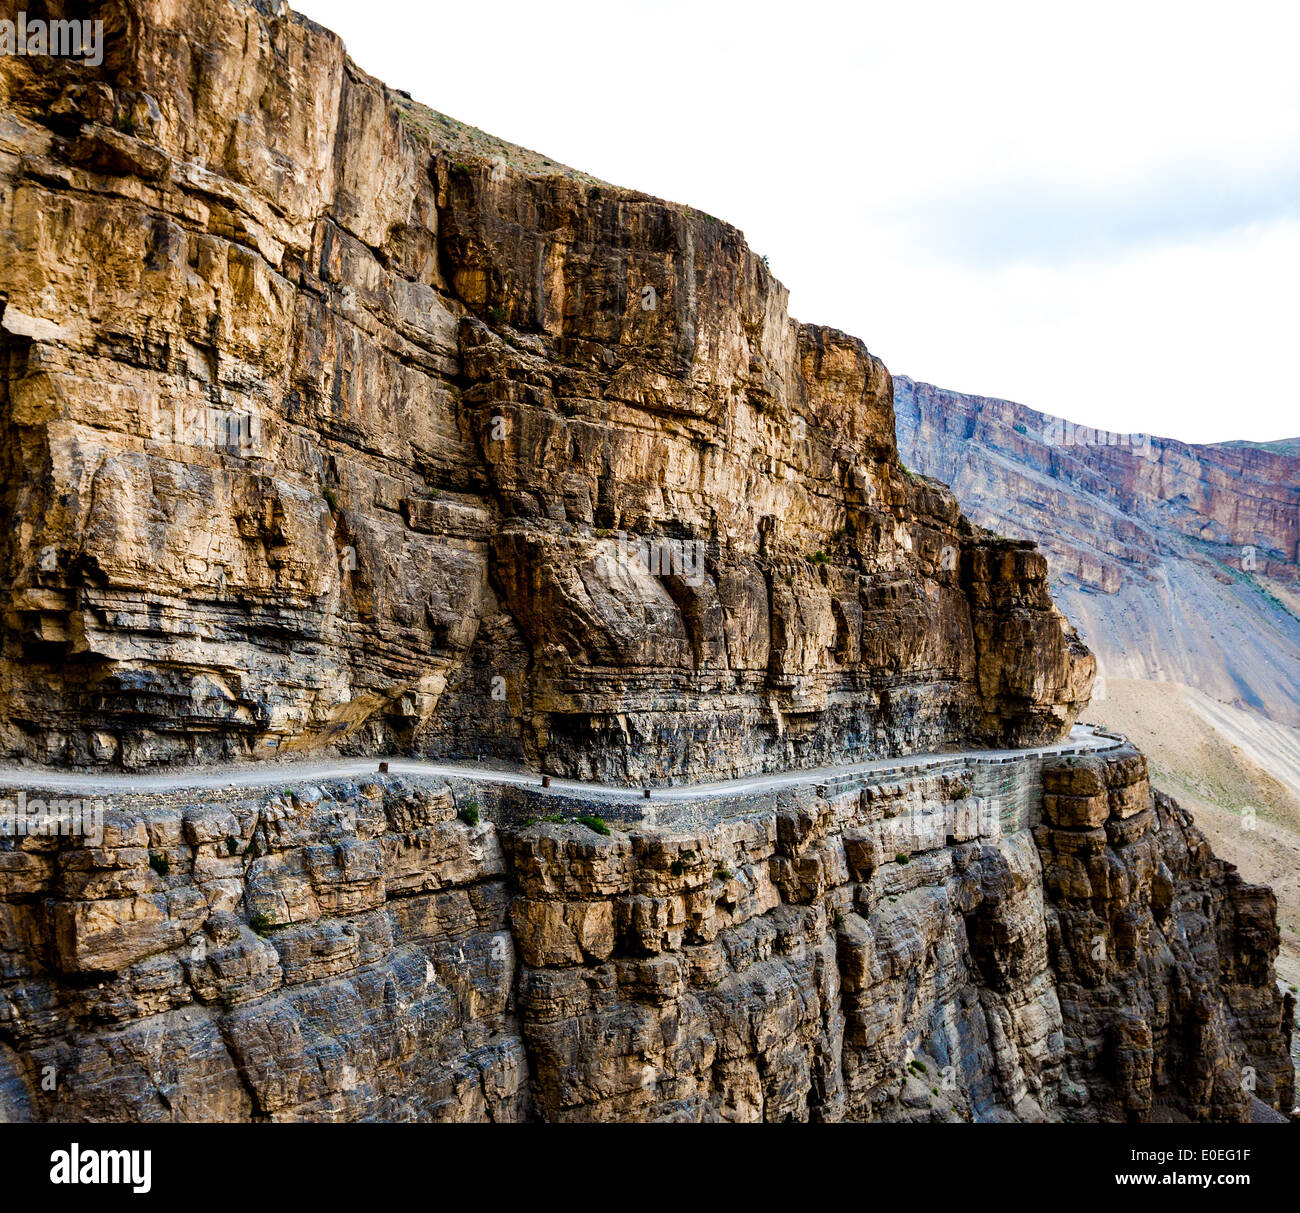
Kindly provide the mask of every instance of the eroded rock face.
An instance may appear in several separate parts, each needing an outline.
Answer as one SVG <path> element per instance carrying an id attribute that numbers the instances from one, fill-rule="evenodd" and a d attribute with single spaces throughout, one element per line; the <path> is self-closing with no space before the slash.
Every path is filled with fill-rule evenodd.
<path id="1" fill-rule="evenodd" d="M 907 465 L 950 484 L 971 519 L 1010 535 L 1037 541 L 1047 557 L 1053 594 L 1094 653 L 1104 677 L 1180 681 L 1289 725 L 1300 726 L 1300 630 L 1295 593 L 1300 574 L 1300 455 L 1241 444 L 1194 445 L 1160 437 L 1090 431 L 1016 403 L 954 392 L 899 377 L 894 388 L 900 450 Z"/>
<path id="2" fill-rule="evenodd" d="M 784 291 L 732 227 L 697 212 L 602 184 L 456 126 L 356 71 L 336 37 L 298 16 L 232 0 L 108 3 L 103 68 L 21 59 L 0 60 L 6 122 L 0 135 L 4 254 L 0 259 L 0 402 L 4 587 L 0 739 L 5 754 L 55 763 L 142 765 L 332 748 L 523 758 L 551 772 L 623 781 L 723 775 L 966 743 L 1027 744 L 1058 737 L 1086 701 L 1094 663 L 1051 604 L 1040 554 L 971 526 L 942 485 L 905 473 L 896 455 L 890 374 L 854 337 L 790 320 Z"/>
<path id="3" fill-rule="evenodd" d="M 717 810 L 699 805 L 699 826 L 614 822 L 607 836 L 574 821 L 549 822 L 557 801 L 538 789 L 380 780 L 291 789 L 258 799 L 165 804 L 138 796 L 112 806 L 98 848 L 66 838 L 0 839 L 0 1120 L 840 1120 L 1243 1119 L 1292 1107 L 1288 1033 L 1295 1003 L 1273 984 L 1278 937 L 1271 893 L 1242 884 L 1168 798 L 1151 796 L 1141 758 L 1129 749 L 1108 760 L 1048 766 L 1042 826 L 1003 836 L 960 770 L 858 787 L 789 790 Z"/>
<path id="4" fill-rule="evenodd" d="M 1204 837 L 1172 798 L 1149 787 L 1145 757 L 1130 748 L 1104 760 L 1074 758 L 1045 768 L 1043 818 L 1035 833 L 1042 856 L 1048 937 L 1063 1017 L 1066 1064 L 1061 1103 L 1076 1119 L 1139 1120 L 1176 1114 L 1201 1119 L 1250 1119 L 1256 1100 L 1286 1112 L 1292 1104 L 1295 1074 L 1278 1031 L 1293 1020 L 1295 999 L 1278 995 L 1273 968 L 1279 941 L 1275 895 L 1267 887 L 1246 885 L 1232 866 L 1214 857 Z"/>
<path id="5" fill-rule="evenodd" d="M 101 848 L 59 850 L 60 839 L 26 839 L 12 855 L 32 857 L 38 870 L 18 886 L 7 867 L 0 911 L 4 982 L 0 1005 L 0 1113 L 5 1119 L 140 1120 L 521 1119 L 530 1111 L 526 1059 L 512 1007 L 516 957 L 505 919 L 509 898 L 496 831 L 458 822 L 449 789 L 387 789 L 367 785 L 338 800 L 310 788 L 254 804 L 145 806 L 109 811 Z"/>

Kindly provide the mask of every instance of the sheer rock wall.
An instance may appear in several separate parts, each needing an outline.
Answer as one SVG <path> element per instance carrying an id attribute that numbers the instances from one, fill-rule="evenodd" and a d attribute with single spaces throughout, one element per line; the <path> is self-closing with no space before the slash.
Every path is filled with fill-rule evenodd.
<path id="1" fill-rule="evenodd" d="M 1051 603 L 1040 554 L 969 525 L 944 486 L 906 473 L 896 454 L 890 374 L 855 337 L 790 319 L 784 290 L 733 227 L 688 208 L 612 187 L 455 124 L 357 71 L 335 36 L 294 14 L 239 0 L 117 0 L 94 7 L 105 22 L 105 63 L 0 59 L 0 404 L 4 586 L 0 616 L 0 751 L 45 763 L 146 765 L 332 749 L 510 757 L 555 772 L 623 781 L 723 775 L 956 745 L 1032 743 L 1060 736 L 1087 698 L 1094 663 Z"/>
<path id="2" fill-rule="evenodd" d="M 949 771 L 850 788 L 806 788 L 696 809 L 699 825 L 610 819 L 608 836 L 591 829 L 540 788 L 387 779 L 288 789 L 255 799 L 127 799 L 111 806 L 100 847 L 62 838 L 0 839 L 0 1119 L 836 1120 L 1245 1119 L 1293 1100 L 1287 1030 L 1294 1008 L 1273 983 L 1278 936 L 1271 892 L 1243 884 L 1170 800 L 1150 794 L 1141 757 L 1128 747 L 1103 758 L 1048 762 L 1040 826 L 1004 835 L 972 799 L 969 777 Z"/>

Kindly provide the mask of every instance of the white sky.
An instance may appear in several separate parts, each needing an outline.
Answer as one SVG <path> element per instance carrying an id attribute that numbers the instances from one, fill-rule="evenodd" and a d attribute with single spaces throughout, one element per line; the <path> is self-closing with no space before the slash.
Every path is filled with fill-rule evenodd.
<path id="1" fill-rule="evenodd" d="M 736 224 L 790 290 L 793 315 L 855 333 L 895 371 L 962 391 L 1005 397 L 1094 426 L 1205 441 L 1300 436 L 1300 376 L 1295 365 L 1300 324 L 1300 3 L 1295 3 L 948 3 L 914 0 L 880 3 L 562 0 L 425 3 L 409 0 L 291 0 L 295 8 L 341 34 L 359 66 L 438 110 L 613 182 L 694 206 Z"/>

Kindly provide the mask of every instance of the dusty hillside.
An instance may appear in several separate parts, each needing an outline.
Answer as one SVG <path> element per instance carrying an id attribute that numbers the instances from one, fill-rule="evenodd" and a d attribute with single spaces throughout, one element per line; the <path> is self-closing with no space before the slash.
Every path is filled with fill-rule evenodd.
<path id="1" fill-rule="evenodd" d="M 1196 686 L 1216 700 L 1252 709 L 1286 724 L 1300 727 L 1300 602 L 1296 595 L 1300 536 L 1300 460 L 1289 443 L 1196 446 L 1150 435 L 1095 434 L 1016 403 L 948 391 L 898 376 L 895 385 L 900 452 L 908 466 L 946 481 L 975 520 L 1005 535 L 1035 539 L 1047 555 L 1054 595 L 1097 655 L 1099 672 L 1108 678 L 1152 679 Z"/>
<path id="2" fill-rule="evenodd" d="M 1035 538 L 1047 555 L 1054 595 L 1098 656 L 1100 675 L 1087 716 L 1126 733 L 1150 756 L 1154 780 L 1190 808 L 1221 854 L 1278 892 L 1284 943 L 1279 966 L 1293 984 L 1300 980 L 1300 598 L 1297 592 L 1296 527 L 1300 525 L 1300 463 L 1295 440 L 1196 446 L 1144 435 L 1091 434 L 1019 404 L 949 391 L 898 376 L 895 381 L 900 452 L 908 465 L 949 481 L 971 517 L 1003 535 Z M 1256 831 L 1242 829 L 1242 811 L 1256 808 Z"/>
<path id="3" fill-rule="evenodd" d="M 1290 986 L 1300 986 L 1300 732 L 1213 700 L 1202 692 L 1177 684 L 1107 679 L 1104 699 L 1094 698 L 1087 713 L 1090 719 L 1123 732 L 1148 755 L 1153 783 L 1174 795 L 1192 813 L 1220 856 L 1238 865 L 1245 879 L 1269 885 L 1278 893 L 1282 948 L 1278 961 L 1279 973 Z"/>

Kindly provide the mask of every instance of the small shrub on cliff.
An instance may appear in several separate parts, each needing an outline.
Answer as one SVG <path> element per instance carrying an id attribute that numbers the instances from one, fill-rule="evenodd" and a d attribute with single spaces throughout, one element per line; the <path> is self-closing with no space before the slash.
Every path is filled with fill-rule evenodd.
<path id="1" fill-rule="evenodd" d="M 170 863 L 169 858 L 165 853 L 155 852 L 150 852 L 149 857 L 149 866 L 159 875 L 164 877 L 168 875 L 170 868 Z"/>
<path id="2" fill-rule="evenodd" d="M 561 402 L 559 406 L 559 410 L 564 417 L 571 418 L 577 415 L 578 411 L 577 407 L 571 403 L 567 402 Z"/>
<path id="3" fill-rule="evenodd" d="M 829 558 L 824 551 L 819 550 L 809 554 L 806 558 L 812 563 L 818 565 L 828 564 Z"/>
<path id="4" fill-rule="evenodd" d="M 233 836 L 227 836 L 226 841 L 227 853 L 232 856 L 237 854 L 239 849 L 239 841 Z"/>
<path id="5" fill-rule="evenodd" d="M 338 499 L 333 491 L 329 486 L 322 487 L 322 496 L 326 502 L 332 513 L 337 513 L 339 509 Z"/>
<path id="6" fill-rule="evenodd" d="M 1015 432 L 1023 436 L 1028 433 L 1027 426 L 1022 423 L 1018 423 L 1013 426 Z"/>
<path id="7" fill-rule="evenodd" d="M 506 320 L 507 312 L 505 306 L 492 306 L 487 311 L 487 318 L 490 324 L 501 324 Z"/>
<path id="8" fill-rule="evenodd" d="M 910 862 L 910 856 L 906 853 L 900 852 L 896 854 L 895 861 L 901 864 L 906 864 Z"/>
<path id="9" fill-rule="evenodd" d="M 610 830 L 601 816 L 581 816 L 576 820 L 599 834 L 604 835 L 610 835 Z"/>
<path id="10" fill-rule="evenodd" d="M 723 881 L 728 881 L 732 879 L 733 875 L 730 868 L 724 864 L 717 867 L 714 874 L 715 879 Z"/>
<path id="11" fill-rule="evenodd" d="M 261 936 L 267 935 L 274 927 L 274 920 L 268 915 L 262 912 L 258 912 L 251 916 L 249 922 L 250 928 L 256 933 Z"/>
<path id="12" fill-rule="evenodd" d="M 473 827 L 478 825 L 480 820 L 480 811 L 477 800 L 470 798 L 465 801 L 458 814 L 459 819 L 468 826 Z"/>

